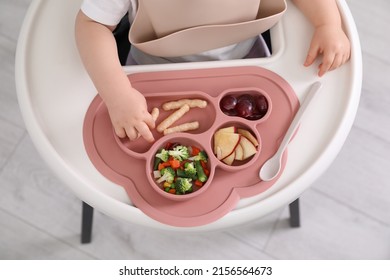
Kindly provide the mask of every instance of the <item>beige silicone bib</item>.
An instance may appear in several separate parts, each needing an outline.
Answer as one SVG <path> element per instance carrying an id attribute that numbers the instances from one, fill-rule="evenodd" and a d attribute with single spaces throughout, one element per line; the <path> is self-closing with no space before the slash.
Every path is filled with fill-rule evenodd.
<path id="1" fill-rule="evenodd" d="M 189 55 L 233 44 L 256 36 L 270 28 L 277 23 L 286 9 L 286 0 L 163 0 L 139 0 L 139 7 L 135 18 L 130 30 L 129 37 L 131 44 L 144 52 L 155 56 L 170 57 Z"/>

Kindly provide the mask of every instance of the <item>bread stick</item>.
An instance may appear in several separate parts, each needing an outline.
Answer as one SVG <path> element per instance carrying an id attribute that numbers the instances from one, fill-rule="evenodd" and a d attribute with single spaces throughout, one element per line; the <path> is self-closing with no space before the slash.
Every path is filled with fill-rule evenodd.
<path id="1" fill-rule="evenodd" d="M 179 99 L 181 100 L 171 101 L 167 102 L 162 105 L 162 108 L 166 111 L 180 108 L 181 107 L 186 104 L 188 104 L 190 108 L 198 107 L 201 108 L 205 108 L 207 105 L 207 101 L 200 99 Z"/>
<path id="2" fill-rule="evenodd" d="M 164 135 L 165 135 L 178 132 L 183 132 L 198 129 L 199 127 L 199 122 L 197 121 L 193 121 L 195 122 L 190 122 L 186 123 L 173 127 L 168 128 L 164 130 Z"/>
<path id="3" fill-rule="evenodd" d="M 157 127 L 157 131 L 161 133 L 170 126 L 183 116 L 186 113 L 190 110 L 190 108 L 188 104 L 184 104 L 184 105 L 180 107 L 181 108 L 177 110 L 170 115 L 160 123 Z"/>

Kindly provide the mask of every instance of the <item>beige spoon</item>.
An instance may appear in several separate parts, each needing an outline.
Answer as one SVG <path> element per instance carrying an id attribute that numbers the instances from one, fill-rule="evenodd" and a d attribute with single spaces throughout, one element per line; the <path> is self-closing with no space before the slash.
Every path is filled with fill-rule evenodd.
<path id="1" fill-rule="evenodd" d="M 283 153 L 290 141 L 300 123 L 302 117 L 307 108 L 322 85 L 319 81 L 312 84 L 309 92 L 305 98 L 303 102 L 291 123 L 290 126 L 285 135 L 282 142 L 279 147 L 277 151 L 271 158 L 266 161 L 260 169 L 259 174 L 260 179 L 264 181 L 270 181 L 276 177 L 279 173 L 281 169 L 281 161 Z"/>

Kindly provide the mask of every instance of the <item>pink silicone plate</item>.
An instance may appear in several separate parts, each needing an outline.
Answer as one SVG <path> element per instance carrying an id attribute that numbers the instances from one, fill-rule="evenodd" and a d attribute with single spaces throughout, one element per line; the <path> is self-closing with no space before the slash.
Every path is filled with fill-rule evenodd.
<path id="1" fill-rule="evenodd" d="M 203 225 L 217 220 L 232 210 L 241 198 L 249 197 L 263 192 L 273 185 L 277 178 L 269 182 L 264 182 L 259 179 L 258 172 L 263 163 L 276 152 L 278 146 L 299 106 L 299 102 L 294 92 L 287 82 L 275 73 L 259 67 L 233 67 L 223 68 L 178 71 L 143 73 L 128 75 L 133 87 L 144 94 L 150 111 L 153 107 L 159 107 L 161 111 L 157 124 L 172 112 L 165 112 L 160 108 L 164 102 L 184 98 L 199 98 L 207 100 L 208 104 L 206 108 L 194 108 L 175 124 L 198 120 L 200 124 L 199 129 L 190 132 L 165 135 L 153 131 L 156 143 L 148 143 L 141 138 L 132 142 L 117 137 L 113 131 L 106 107 L 99 96 L 94 99 L 87 112 L 84 124 L 84 141 L 87 152 L 93 164 L 107 178 L 124 187 L 132 202 L 147 215 L 160 222 L 175 226 L 186 227 Z M 152 165 L 156 151 L 167 142 L 178 142 L 197 145 L 206 150 L 209 157 L 210 176 L 206 184 L 200 189 L 192 194 L 180 196 L 160 192 L 152 177 Z M 213 152 L 213 135 L 220 128 L 232 125 L 250 130 L 260 143 L 257 153 L 246 161 L 229 166 L 218 160 Z M 222 97 L 227 94 L 238 95 L 243 92 L 263 94 L 267 99 L 269 107 L 267 114 L 259 120 L 248 120 L 238 117 L 227 116 L 220 110 L 219 103 Z M 286 162 L 286 152 L 283 158 L 283 170 Z"/>

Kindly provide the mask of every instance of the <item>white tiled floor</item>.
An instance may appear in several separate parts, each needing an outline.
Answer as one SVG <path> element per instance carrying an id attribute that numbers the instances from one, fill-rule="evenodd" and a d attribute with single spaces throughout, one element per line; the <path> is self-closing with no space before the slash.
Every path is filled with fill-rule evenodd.
<path id="1" fill-rule="evenodd" d="M 0 181 L 0 259 L 390 259 L 390 188 L 388 171 L 390 164 L 390 112 L 388 108 L 390 100 L 390 81 L 388 77 L 390 68 L 390 37 L 388 32 L 384 32 L 390 25 L 390 20 L 387 14 L 390 9 L 390 2 L 386 0 L 372 0 L 368 6 L 366 1 L 348 1 L 360 34 L 364 61 L 364 76 L 361 102 L 354 126 L 341 152 L 332 166 L 301 198 L 302 227 L 294 230 L 288 226 L 288 208 L 279 210 L 253 224 L 227 231 L 197 234 L 183 234 L 153 231 L 137 226 L 122 223 L 95 211 L 93 243 L 81 246 L 79 239 L 81 203 L 49 170 L 36 152 L 24 127 L 16 98 L 14 80 L 14 58 L 18 34 L 25 12 L 31 0 L 0 0 Z"/>

